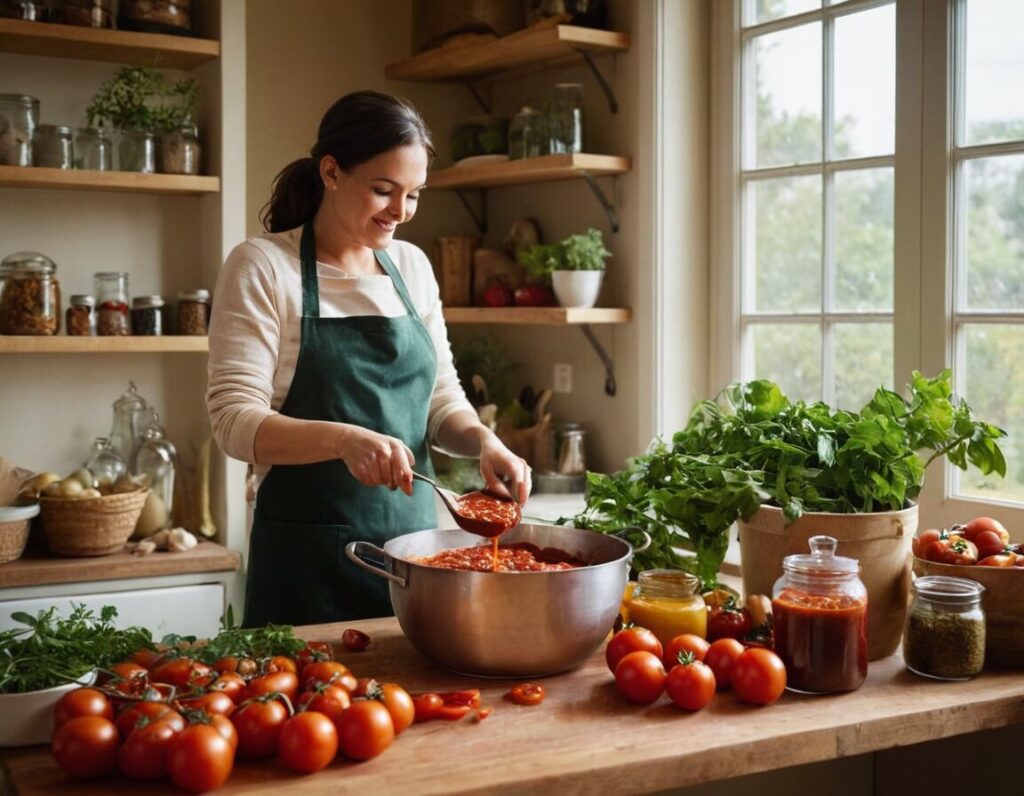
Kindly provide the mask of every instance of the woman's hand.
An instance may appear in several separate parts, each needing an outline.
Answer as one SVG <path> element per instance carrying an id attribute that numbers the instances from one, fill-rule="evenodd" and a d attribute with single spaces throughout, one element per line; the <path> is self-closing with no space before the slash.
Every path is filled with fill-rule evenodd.
<path id="1" fill-rule="evenodd" d="M 391 489 L 400 489 L 408 495 L 413 494 L 412 471 L 415 461 L 413 453 L 401 440 L 355 425 L 341 424 L 338 445 L 338 456 L 346 465 L 353 476 L 361 483 L 367 486 L 386 486 Z"/>
<path id="2" fill-rule="evenodd" d="M 495 434 L 489 433 L 481 437 L 480 470 L 488 490 L 505 497 L 509 497 L 524 505 L 531 491 L 531 469 L 525 460 L 511 452 Z"/>

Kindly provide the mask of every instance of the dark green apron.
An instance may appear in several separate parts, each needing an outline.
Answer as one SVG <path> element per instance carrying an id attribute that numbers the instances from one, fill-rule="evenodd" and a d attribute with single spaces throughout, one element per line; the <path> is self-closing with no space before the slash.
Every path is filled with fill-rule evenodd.
<path id="1" fill-rule="evenodd" d="M 249 548 L 244 624 L 251 627 L 272 623 L 299 625 L 383 616 L 393 614 L 386 581 L 352 564 L 343 553 L 347 542 L 364 539 L 380 546 L 400 534 L 437 526 L 433 496 L 429 486 L 416 481 L 413 496 L 382 486 L 366 487 L 355 479 L 341 459 L 302 465 L 274 465 L 259 487 Z M 383 250 L 374 254 L 392 281 L 408 313 L 401 317 L 365 316 L 320 319 L 315 240 L 311 224 L 304 225 L 300 245 L 303 303 L 300 346 L 295 373 L 280 414 L 285 416 L 358 425 L 402 440 L 414 453 L 417 471 L 433 475 L 426 440 L 427 417 L 436 374 L 436 351 L 393 263 Z"/>

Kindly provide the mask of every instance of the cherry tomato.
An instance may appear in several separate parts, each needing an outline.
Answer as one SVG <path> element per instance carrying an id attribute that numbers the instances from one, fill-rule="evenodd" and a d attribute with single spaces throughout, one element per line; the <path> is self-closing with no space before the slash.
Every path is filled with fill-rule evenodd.
<path id="1" fill-rule="evenodd" d="M 328 765 L 336 756 L 338 749 L 338 732 L 332 720 L 321 713 L 310 710 L 296 715 L 287 721 L 281 729 L 278 747 L 279 756 L 284 764 L 293 770 L 308 773 L 317 771 Z"/>
<path id="2" fill-rule="evenodd" d="M 196 724 L 187 727 L 177 735 L 168 752 L 167 767 L 171 780 L 177 787 L 195 793 L 201 793 L 217 788 L 228 779 L 234 764 L 234 752 L 228 740 L 214 727 L 206 724 Z"/>
<path id="3" fill-rule="evenodd" d="M 992 567 L 1013 567 L 1018 565 L 1019 556 L 1011 551 L 1005 553 L 990 555 L 978 561 L 978 565 Z"/>
<path id="4" fill-rule="evenodd" d="M 212 668 L 219 673 L 230 672 L 237 672 L 239 665 L 239 658 L 235 656 L 226 656 L 219 659 L 212 664 Z"/>
<path id="5" fill-rule="evenodd" d="M 185 726 L 185 721 L 180 713 L 162 702 L 144 702 L 129 704 L 120 714 L 115 722 L 122 740 L 127 739 L 134 731 L 142 726 L 149 726 L 155 723 L 162 722 L 169 724 L 176 731 L 181 731 Z"/>
<path id="6" fill-rule="evenodd" d="M 777 700 L 783 693 L 786 683 L 786 672 L 784 664 L 774 652 L 761 648 L 751 648 L 744 651 L 731 665 L 731 680 L 733 689 L 741 701 L 757 705 L 768 705 Z"/>
<path id="7" fill-rule="evenodd" d="M 395 736 L 399 735 L 407 729 L 413 723 L 415 716 L 415 707 L 412 699 L 408 692 L 399 685 L 392 683 L 385 683 L 380 685 L 378 699 L 388 711 L 392 719 Z"/>
<path id="8" fill-rule="evenodd" d="M 244 678 L 236 672 L 230 671 L 225 671 L 220 674 L 214 682 L 210 684 L 209 689 L 212 692 L 221 692 L 226 694 L 235 704 L 241 700 L 246 687 L 246 682 Z"/>
<path id="9" fill-rule="evenodd" d="M 156 650 L 145 649 L 141 649 L 132 654 L 131 661 L 149 670 L 160 655 Z"/>
<path id="10" fill-rule="evenodd" d="M 984 516 L 973 519 L 960 529 L 959 534 L 963 536 L 966 540 L 977 544 L 977 536 L 982 532 L 987 531 L 995 533 L 1002 541 L 1004 547 L 1009 544 L 1010 537 L 1008 532 L 1004 525 L 997 520 Z"/>
<path id="11" fill-rule="evenodd" d="M 131 661 L 113 664 L 107 671 L 109 674 L 100 673 L 99 681 L 101 684 L 110 680 L 129 680 L 137 676 L 143 676 L 148 675 L 148 669 L 136 662 Z"/>
<path id="12" fill-rule="evenodd" d="M 546 693 L 544 686 L 537 683 L 527 682 L 517 684 L 512 687 L 506 696 L 509 700 L 518 705 L 531 706 L 539 704 L 544 700 Z"/>
<path id="13" fill-rule="evenodd" d="M 723 690 L 731 687 L 731 669 L 734 662 L 743 653 L 745 648 L 738 640 L 730 638 L 724 638 L 711 643 L 704 659 L 704 663 L 712 670 L 716 681 L 717 690 Z"/>
<path id="14" fill-rule="evenodd" d="M 303 668 L 301 675 L 301 684 L 303 689 L 308 688 L 310 683 L 315 682 L 331 683 L 336 682 L 350 692 L 354 691 L 356 686 L 354 677 L 345 665 L 336 661 L 314 661 Z M 352 685 L 350 688 L 344 681 L 348 676 L 352 678 Z"/>
<path id="15" fill-rule="evenodd" d="M 70 719 L 85 716 L 97 716 L 109 720 L 113 720 L 113 708 L 109 699 L 99 690 L 92 688 L 78 688 L 64 694 L 54 706 L 53 725 L 55 731 Z"/>
<path id="16" fill-rule="evenodd" d="M 276 753 L 281 729 L 288 717 L 288 711 L 284 703 L 275 697 L 271 699 L 246 702 L 239 706 L 230 718 L 238 734 L 238 754 L 244 758 L 255 758 L 270 757 Z"/>
<path id="17" fill-rule="evenodd" d="M 256 677 L 249 681 L 245 693 L 246 698 L 257 697 L 276 692 L 284 694 L 293 703 L 297 697 L 299 686 L 298 678 L 294 673 L 286 671 L 275 671 Z"/>
<path id="18" fill-rule="evenodd" d="M 977 548 L 978 552 L 979 563 L 986 558 L 1003 554 L 1007 549 L 1006 545 L 1001 536 L 994 531 L 985 530 L 978 533 L 973 540 Z"/>
<path id="19" fill-rule="evenodd" d="M 218 714 L 229 716 L 235 710 L 235 703 L 228 694 L 221 691 L 211 691 L 200 695 L 184 697 L 176 701 L 175 706 L 181 709 L 202 710 L 210 714 Z"/>
<path id="20" fill-rule="evenodd" d="M 467 705 L 473 708 L 478 708 L 482 703 L 480 689 L 474 688 L 451 692 L 443 692 L 439 694 L 445 704 Z"/>
<path id="21" fill-rule="evenodd" d="M 346 757 L 357 760 L 365 760 L 379 755 L 391 745 L 395 736 L 393 721 L 386 707 L 379 702 L 371 700 L 360 700 L 355 702 L 342 715 L 337 725 L 339 748 Z"/>
<path id="22" fill-rule="evenodd" d="M 438 717 L 441 709 L 444 707 L 444 701 L 437 693 L 423 693 L 412 696 L 415 711 L 414 718 L 414 723 L 420 723 L 431 720 Z"/>
<path id="23" fill-rule="evenodd" d="M 955 535 L 930 543 L 924 550 L 924 558 L 934 562 L 958 565 L 972 565 L 978 562 L 978 550 L 973 543 L 957 535 Z"/>
<path id="24" fill-rule="evenodd" d="M 650 652 L 660 658 L 664 655 L 661 643 L 653 633 L 645 628 L 634 626 L 622 630 L 615 634 L 606 646 L 606 662 L 610 671 L 614 674 L 618 664 L 627 654 L 638 651 Z"/>
<path id="25" fill-rule="evenodd" d="M 484 720 L 491 714 L 492 710 L 490 707 L 483 707 L 477 710 L 473 718 L 474 722 L 478 723 Z"/>
<path id="26" fill-rule="evenodd" d="M 336 685 L 328 684 L 322 684 L 313 690 L 304 691 L 298 698 L 299 710 L 310 710 L 322 713 L 336 723 L 340 717 L 341 713 L 351 705 L 351 698 L 346 690 Z"/>
<path id="27" fill-rule="evenodd" d="M 319 661 L 328 661 L 333 660 L 334 656 L 331 647 L 327 642 L 317 641 L 306 642 L 306 646 L 298 653 L 296 657 L 300 673 L 304 670 L 305 666 L 312 662 Z"/>
<path id="28" fill-rule="evenodd" d="M 299 670 L 295 660 L 286 656 L 273 656 L 266 663 L 264 670 L 267 673 L 279 671 L 286 671 L 297 675 Z"/>
<path id="29" fill-rule="evenodd" d="M 679 654 L 684 653 L 691 653 L 695 660 L 702 662 L 709 647 L 709 642 L 696 634 L 683 634 L 672 638 L 665 647 L 663 661 L 666 671 L 670 671 L 672 667 L 679 665 Z"/>
<path id="30" fill-rule="evenodd" d="M 707 640 L 712 641 L 722 638 L 729 638 L 742 639 L 752 628 L 752 621 L 748 612 L 743 608 L 738 606 L 734 598 L 730 597 L 725 604 L 718 606 L 712 606 L 709 610 L 707 621 Z"/>
<path id="31" fill-rule="evenodd" d="M 697 711 L 708 705 L 716 692 L 716 682 L 714 674 L 710 668 L 690 654 L 683 653 L 681 656 L 685 662 L 678 664 L 670 669 L 666 677 L 665 690 L 669 697 L 676 706 L 684 710 Z"/>
<path id="32" fill-rule="evenodd" d="M 119 737 L 116 726 L 107 718 L 86 715 L 69 719 L 54 734 L 52 745 L 52 753 L 59 767 L 72 777 L 84 779 L 97 777 L 113 770 L 116 766 Z"/>
<path id="33" fill-rule="evenodd" d="M 205 714 L 206 718 L 202 723 L 208 723 L 218 731 L 229 743 L 233 751 L 236 751 L 239 743 L 237 730 L 229 718 L 220 714 L 215 714 L 211 715 Z"/>
<path id="34" fill-rule="evenodd" d="M 665 687 L 666 673 L 659 656 L 647 651 L 636 651 L 628 654 L 620 660 L 615 672 L 615 681 L 619 691 L 630 701 L 639 704 L 648 704 L 654 702 L 662 693 Z"/>
<path id="35" fill-rule="evenodd" d="M 167 758 L 170 747 L 179 731 L 170 723 L 165 720 L 143 725 L 133 731 L 119 748 L 117 754 L 117 764 L 120 771 L 130 778 L 142 780 L 159 779 L 167 774 Z"/>
<path id="36" fill-rule="evenodd" d="M 937 529 L 928 529 L 918 534 L 912 541 L 912 549 L 913 555 L 919 558 L 923 558 L 925 548 L 930 544 L 943 538 L 943 532 Z"/>
<path id="37" fill-rule="evenodd" d="M 346 650 L 353 652 L 360 652 L 364 651 L 369 647 L 371 640 L 370 636 L 359 630 L 350 628 L 345 630 L 342 635 L 341 641 Z"/>
<path id="38" fill-rule="evenodd" d="M 205 664 L 186 657 L 179 657 L 160 664 L 149 674 L 153 682 L 173 685 L 179 689 L 201 687 L 209 684 L 215 677 L 213 669 Z"/>

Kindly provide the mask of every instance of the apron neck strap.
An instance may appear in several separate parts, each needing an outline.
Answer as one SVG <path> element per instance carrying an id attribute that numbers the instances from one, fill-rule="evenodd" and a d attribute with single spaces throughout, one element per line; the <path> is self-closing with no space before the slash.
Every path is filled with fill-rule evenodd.
<path id="1" fill-rule="evenodd" d="M 418 313 L 409 295 L 405 284 L 392 260 L 385 250 L 374 250 L 374 254 L 378 262 L 391 279 L 399 296 L 401 299 L 408 313 L 412 317 L 416 317 Z"/>

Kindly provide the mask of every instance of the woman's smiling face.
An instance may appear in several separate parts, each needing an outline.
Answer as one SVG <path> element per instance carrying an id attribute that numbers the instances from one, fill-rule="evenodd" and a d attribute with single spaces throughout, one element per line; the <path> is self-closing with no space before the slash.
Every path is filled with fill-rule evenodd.
<path id="1" fill-rule="evenodd" d="M 346 172 L 337 166 L 333 159 L 327 156 L 321 171 L 325 181 L 325 202 L 340 237 L 349 245 L 360 245 L 375 249 L 383 249 L 390 245 L 397 225 L 411 220 L 416 211 L 419 195 L 427 180 L 428 153 L 422 144 L 410 144 L 384 152 Z"/>

